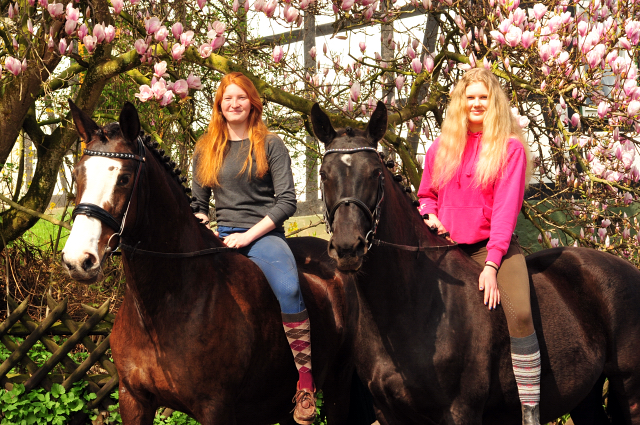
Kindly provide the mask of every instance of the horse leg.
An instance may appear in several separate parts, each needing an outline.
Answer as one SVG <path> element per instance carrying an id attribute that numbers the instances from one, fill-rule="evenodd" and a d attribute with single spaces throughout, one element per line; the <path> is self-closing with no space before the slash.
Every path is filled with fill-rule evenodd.
<path id="1" fill-rule="evenodd" d="M 157 407 L 150 397 L 141 397 L 140 394 L 134 394 L 127 388 L 121 382 L 119 390 L 119 409 L 123 425 L 152 425 L 154 420 L 155 414 Z"/>
<path id="2" fill-rule="evenodd" d="M 612 418 L 612 423 L 616 425 L 640 425 L 640 381 L 637 376 L 628 376 L 624 378 L 620 377 L 609 377 L 609 388 L 608 411 Z"/>
<path id="3" fill-rule="evenodd" d="M 202 425 L 237 425 L 236 415 L 233 410 L 233 404 L 224 402 L 208 403 L 200 409 L 194 413 L 196 420 Z"/>
<path id="4" fill-rule="evenodd" d="M 571 418 L 575 425 L 608 425 L 611 423 L 603 407 L 603 396 L 602 396 L 605 379 L 603 374 L 596 382 L 590 392 L 585 399 L 581 401 L 579 405 L 574 408 L 570 413 Z"/>

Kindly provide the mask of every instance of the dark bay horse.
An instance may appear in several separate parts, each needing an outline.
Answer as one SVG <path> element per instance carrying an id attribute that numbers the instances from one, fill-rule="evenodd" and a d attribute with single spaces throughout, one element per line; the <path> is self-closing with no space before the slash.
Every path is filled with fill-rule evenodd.
<path id="1" fill-rule="evenodd" d="M 311 115 L 314 132 L 327 149 L 320 171 L 328 219 L 333 233 L 328 250 L 341 270 L 358 275 L 357 286 L 347 290 L 348 307 L 355 318 L 355 360 L 358 376 L 369 385 L 382 424 L 522 424 L 519 400 L 511 363 L 509 334 L 502 309 L 491 312 L 483 305 L 483 294 L 477 290 L 481 267 L 448 241 L 430 232 L 402 187 L 396 183 L 376 152 L 377 144 L 387 130 L 387 111 L 380 101 L 365 131 L 350 128 L 334 130 L 327 115 L 315 104 Z M 542 360 L 541 395 L 541 419 L 543 424 L 571 411 L 575 424 L 610 424 L 607 412 L 615 424 L 640 424 L 640 271 L 628 262 L 610 254 L 583 248 L 555 248 L 528 256 L 534 324 L 540 344 Z M 605 378 L 609 380 L 608 412 L 603 409 L 602 391 Z"/>
<path id="2" fill-rule="evenodd" d="M 74 123 L 87 148 L 74 170 L 78 191 L 74 225 L 63 252 L 63 263 L 73 278 L 80 282 L 94 282 L 101 275 L 101 262 L 120 240 L 127 288 L 111 334 L 112 353 L 120 378 L 120 411 L 124 424 L 152 424 L 157 407 L 164 406 L 188 413 L 204 425 L 292 423 L 291 410 L 298 375 L 282 327 L 279 305 L 262 273 L 252 261 L 228 248 L 193 216 L 185 191 L 167 157 L 139 135 L 140 124 L 136 108 L 128 102 L 123 108 L 118 122 L 101 127 L 70 101 Z M 313 238 L 300 238 L 291 242 L 299 265 L 301 285 L 313 328 L 313 372 L 318 387 L 324 390 L 328 418 L 335 424 L 355 423 L 347 418 L 352 367 L 343 349 L 347 335 L 345 330 L 344 289 L 350 278 L 336 272 L 335 264 L 326 253 L 326 241 Z"/>

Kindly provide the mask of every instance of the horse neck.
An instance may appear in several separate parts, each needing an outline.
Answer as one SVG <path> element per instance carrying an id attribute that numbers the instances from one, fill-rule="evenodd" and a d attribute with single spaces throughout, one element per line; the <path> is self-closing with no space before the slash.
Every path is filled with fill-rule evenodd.
<path id="1" fill-rule="evenodd" d="M 381 209 L 380 222 L 376 236 L 380 240 L 403 245 L 416 246 L 435 246 L 444 244 L 444 240 L 436 236 L 430 232 L 424 222 L 410 198 L 405 192 L 402 186 L 394 180 L 390 172 L 384 169 L 385 177 L 384 198 Z"/>

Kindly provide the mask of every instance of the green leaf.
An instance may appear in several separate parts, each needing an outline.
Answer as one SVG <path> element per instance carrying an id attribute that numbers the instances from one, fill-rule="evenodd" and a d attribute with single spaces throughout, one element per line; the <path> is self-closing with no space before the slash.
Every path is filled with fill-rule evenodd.
<path id="1" fill-rule="evenodd" d="M 63 386 L 59 384 L 55 383 L 53 384 L 52 385 L 51 394 L 56 398 L 58 398 L 60 395 L 65 393 L 65 390 Z"/>

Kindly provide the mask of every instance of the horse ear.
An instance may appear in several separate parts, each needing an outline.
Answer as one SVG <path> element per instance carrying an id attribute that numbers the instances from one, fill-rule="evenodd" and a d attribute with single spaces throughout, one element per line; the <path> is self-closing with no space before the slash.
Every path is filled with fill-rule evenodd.
<path id="1" fill-rule="evenodd" d="M 93 134 L 101 128 L 92 120 L 92 118 L 79 108 L 75 104 L 71 99 L 68 99 L 69 104 L 75 126 L 81 138 L 87 143 L 91 140 Z"/>
<path id="2" fill-rule="evenodd" d="M 383 138 L 387 130 L 388 121 L 387 118 L 387 109 L 385 105 L 382 101 L 378 101 L 375 109 L 367 126 L 366 132 L 373 143 L 377 146 L 377 142 Z"/>
<path id="3" fill-rule="evenodd" d="M 336 137 L 336 133 L 332 125 L 328 116 L 321 109 L 317 102 L 311 107 L 311 118 L 313 130 L 317 138 L 323 143 L 327 145 Z"/>
<path id="4" fill-rule="evenodd" d="M 119 121 L 120 128 L 124 137 L 131 142 L 135 142 L 140 132 L 140 123 L 138 114 L 136 109 L 134 105 L 129 102 L 125 102 L 125 103 L 120 114 Z"/>

